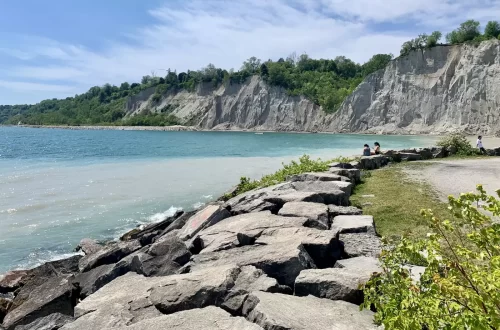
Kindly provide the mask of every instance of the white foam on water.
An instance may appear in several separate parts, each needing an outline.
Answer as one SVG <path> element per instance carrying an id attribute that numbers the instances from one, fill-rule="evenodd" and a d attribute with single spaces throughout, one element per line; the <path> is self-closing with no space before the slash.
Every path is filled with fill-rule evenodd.
<path id="1" fill-rule="evenodd" d="M 195 203 L 192 205 L 194 209 L 196 209 L 200 208 L 206 204 L 202 202 L 198 202 L 196 203 Z"/>
<path id="2" fill-rule="evenodd" d="M 148 220 L 153 223 L 162 221 L 169 217 L 174 215 L 177 211 L 182 210 L 182 208 L 171 206 L 169 209 L 163 212 L 157 213 L 150 216 L 149 216 Z"/>

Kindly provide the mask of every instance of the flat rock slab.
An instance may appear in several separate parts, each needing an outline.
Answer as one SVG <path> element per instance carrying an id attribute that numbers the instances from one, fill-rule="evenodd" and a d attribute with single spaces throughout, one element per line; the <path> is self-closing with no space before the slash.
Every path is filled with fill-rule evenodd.
<path id="1" fill-rule="evenodd" d="M 193 256 L 190 263 L 187 265 L 191 271 L 196 271 L 212 267 L 217 267 L 230 265 L 245 266 L 251 265 L 263 271 L 269 276 L 277 279 L 279 283 L 292 287 L 295 279 L 301 270 L 316 267 L 313 261 L 303 246 L 298 242 L 282 241 L 284 242 L 276 242 L 271 245 L 258 245 L 246 246 L 215 252 L 205 253 Z"/>
<path id="2" fill-rule="evenodd" d="M 33 289 L 30 293 L 29 298 L 19 306 L 9 311 L 4 319 L 3 326 L 8 330 L 13 330 L 16 326 L 29 324 L 37 319 L 57 312 L 66 315 L 73 315 L 73 307 L 77 298 L 69 275 L 63 277 L 55 277 L 48 280 L 43 284 Z"/>
<path id="3" fill-rule="evenodd" d="M 363 256 L 372 257 L 378 257 L 381 252 L 381 243 L 380 238 L 372 234 L 362 233 L 351 233 L 347 234 L 340 234 L 339 239 L 343 245 L 344 253 L 345 258 L 351 258 Z"/>
<path id="4" fill-rule="evenodd" d="M 375 227 L 373 216 L 365 215 L 339 215 L 334 218 L 332 222 L 332 229 L 337 230 L 341 233 L 365 233 L 376 234 Z"/>
<path id="5" fill-rule="evenodd" d="M 337 175 L 339 176 L 348 178 L 350 182 L 357 183 L 361 182 L 361 173 L 359 169 L 355 168 L 351 168 L 347 169 L 348 168 L 330 167 L 329 172 L 333 175 Z"/>
<path id="6" fill-rule="evenodd" d="M 259 292 L 253 292 L 246 300 L 242 311 L 248 320 L 257 324 L 265 329 L 316 330 L 325 330 L 340 329 L 344 330 L 377 329 L 376 325 L 373 324 L 373 313 L 367 310 L 359 311 L 359 306 L 343 301 L 334 301 L 326 299 L 322 299 L 311 296 L 305 297 L 299 297 L 288 295 Z"/>
<path id="7" fill-rule="evenodd" d="M 359 256 L 361 257 L 355 257 L 347 259 L 338 260 L 335 265 L 335 268 L 346 268 L 353 271 L 360 271 L 373 273 L 374 272 L 381 272 L 382 270 L 380 263 L 378 259 L 373 257 Z"/>
<path id="8" fill-rule="evenodd" d="M 211 226 L 224 219 L 231 215 L 227 209 L 223 208 L 219 205 L 209 205 L 198 212 L 188 220 L 184 226 L 180 231 L 178 235 L 180 239 L 186 240 L 191 238 L 204 228 Z"/>
<path id="9" fill-rule="evenodd" d="M 343 215 L 360 215 L 362 214 L 362 210 L 356 207 L 352 206 L 344 206 L 328 205 L 328 209 L 329 211 L 330 217 L 335 218 L 336 216 Z"/>
<path id="10" fill-rule="evenodd" d="M 83 257 L 79 262 L 79 268 L 81 272 L 85 272 L 102 265 L 111 264 L 117 262 L 126 256 L 140 249 L 142 244 L 137 240 L 131 240 L 133 241 L 120 242 L 109 245 L 90 255 Z"/>
<path id="11" fill-rule="evenodd" d="M 227 218 L 214 225 L 200 232 L 194 242 L 195 245 L 199 245 L 202 253 L 214 252 L 246 245 L 254 244 L 256 238 L 259 237 L 264 230 L 291 227 L 301 227 L 309 221 L 305 218 L 289 217 L 274 215 L 267 211 L 244 214 Z"/>
<path id="12" fill-rule="evenodd" d="M 329 217 L 328 206 L 323 204 L 306 202 L 286 202 L 277 214 L 288 217 L 305 217 L 308 221 L 304 224 L 305 226 L 320 229 L 329 229 Z"/>
<path id="13" fill-rule="evenodd" d="M 364 156 L 360 158 L 360 167 L 361 169 L 370 170 L 378 169 L 388 164 L 389 158 L 385 156 L 381 155 L 375 155 L 373 156 Z"/>
<path id="14" fill-rule="evenodd" d="M 294 182 L 303 181 L 349 181 L 349 178 L 344 176 L 338 175 L 332 173 L 324 172 L 310 172 L 308 173 L 304 173 L 295 175 L 288 177 L 288 181 Z"/>
<path id="15" fill-rule="evenodd" d="M 352 183 L 343 181 L 299 181 L 293 182 L 286 183 L 276 190 L 281 190 L 292 189 L 297 191 L 312 192 L 330 193 L 331 192 L 340 190 L 344 192 L 349 196 L 351 195 L 352 189 L 354 186 Z M 330 203 L 326 201 L 327 204 L 336 204 L 334 203 Z"/>
<path id="16" fill-rule="evenodd" d="M 145 320 L 129 326 L 125 326 L 109 328 L 106 330 L 167 330 L 232 330 L 262 330 L 261 327 L 248 321 L 241 317 L 233 317 L 228 313 L 221 309 L 216 307 L 211 306 L 204 308 L 180 312 L 170 315 L 161 316 Z M 80 330 L 89 330 L 85 328 L 72 328 Z"/>
<path id="17" fill-rule="evenodd" d="M 59 329 L 65 325 L 74 321 L 74 317 L 58 313 L 55 313 L 38 319 L 27 325 L 21 326 L 17 326 L 14 330 L 55 330 Z"/>
<path id="18" fill-rule="evenodd" d="M 379 267 L 370 268 L 368 264 L 366 268 L 339 268 L 317 269 L 305 270 L 300 273 L 295 282 L 295 296 L 303 296 L 312 295 L 321 298 L 325 298 L 333 300 L 341 300 L 360 305 L 363 301 L 363 294 L 359 287 L 364 284 L 369 280 L 373 273 L 380 271 Z"/>
<path id="19" fill-rule="evenodd" d="M 101 246 L 96 240 L 85 238 L 80 241 L 80 242 L 76 249 L 76 251 L 81 251 L 86 255 L 94 254 L 103 248 L 102 244 Z"/>
<path id="20" fill-rule="evenodd" d="M 404 153 L 400 152 L 401 159 L 407 161 L 413 161 L 422 160 L 422 156 L 420 154 L 414 153 Z"/>
<path id="21" fill-rule="evenodd" d="M 13 271 L 10 271 L 5 274 L 2 276 L 0 276 L 0 293 L 6 293 L 15 291 L 17 288 L 21 286 L 22 280 L 28 272 L 29 271 L 21 270 L 17 270 Z"/>

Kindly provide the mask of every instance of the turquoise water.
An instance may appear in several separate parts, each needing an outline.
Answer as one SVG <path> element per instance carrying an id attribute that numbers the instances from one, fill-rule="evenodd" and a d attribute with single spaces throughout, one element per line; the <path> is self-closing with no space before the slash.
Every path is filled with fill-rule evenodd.
<path id="1" fill-rule="evenodd" d="M 350 135 L 223 132 L 96 131 L 89 131 L 0 127 L 0 274 L 8 269 L 32 267 L 44 261 L 69 255 L 81 238 L 113 239 L 139 224 L 157 221 L 181 208 L 190 209 L 211 201 L 238 182 L 240 176 L 260 177 L 279 168 L 282 162 L 294 159 L 305 153 L 326 159 L 342 155 L 359 154 L 364 143 L 380 142 L 383 149 L 428 146 L 434 142 L 434 138 L 410 136 L 372 136 Z"/>

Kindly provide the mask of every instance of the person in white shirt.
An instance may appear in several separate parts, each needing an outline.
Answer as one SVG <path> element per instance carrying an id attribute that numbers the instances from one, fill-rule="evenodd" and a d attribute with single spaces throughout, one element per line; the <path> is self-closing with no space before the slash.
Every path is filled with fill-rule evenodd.
<path id="1" fill-rule="evenodd" d="M 482 136 L 478 136 L 477 143 L 477 149 L 478 147 L 481 152 L 481 153 L 486 154 L 486 151 L 483 146 L 482 141 Z"/>

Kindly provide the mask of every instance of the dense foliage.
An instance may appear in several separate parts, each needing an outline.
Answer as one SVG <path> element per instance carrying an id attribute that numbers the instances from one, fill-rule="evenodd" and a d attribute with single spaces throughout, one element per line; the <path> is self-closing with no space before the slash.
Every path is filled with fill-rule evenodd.
<path id="1" fill-rule="evenodd" d="M 482 35 L 480 31 L 480 22 L 473 20 L 468 20 L 462 23 L 459 27 L 446 35 L 446 42 L 450 44 L 459 44 L 467 42 L 479 42 L 491 39 L 500 39 L 500 23 L 496 21 L 489 21 L 486 26 Z M 400 56 L 408 55 L 412 50 L 419 50 L 436 46 L 442 37 L 442 33 L 439 31 L 435 31 L 429 35 L 425 34 L 426 33 L 420 35 L 416 38 L 406 42 L 401 47 Z"/>
<path id="2" fill-rule="evenodd" d="M 460 133 L 452 133 L 442 138 L 438 141 L 437 145 L 448 149 L 452 148 L 456 148 L 456 154 L 462 156 L 469 156 L 478 155 L 479 151 L 471 145 L 467 138 L 464 134 Z"/>
<path id="3" fill-rule="evenodd" d="M 425 239 L 413 240 L 405 237 L 395 246 L 385 249 L 381 256 L 382 272 L 374 276 L 364 287 L 365 299 L 364 308 L 374 307 L 376 311 L 376 320 L 384 325 L 386 330 L 397 329 L 479 329 L 500 329 L 500 224 L 494 222 L 484 211 L 491 213 L 493 217 L 500 217 L 500 200 L 493 196 L 488 196 L 482 187 L 478 186 L 477 193 L 461 194 L 459 198 L 449 197 L 450 219 L 444 220 L 435 216 L 431 210 L 421 211 L 431 231 Z M 426 269 L 419 279 L 412 278 L 406 265 L 416 261 L 425 265 Z M 500 189 L 496 193 L 500 197 Z"/>
<path id="4" fill-rule="evenodd" d="M 158 77 L 155 73 L 143 77 L 140 83 L 122 83 L 119 87 L 108 84 L 93 87 L 86 93 L 60 100 L 54 99 L 46 100 L 34 105 L 0 106 L 0 124 L 15 124 L 19 123 L 37 125 L 156 125 L 168 125 L 179 122 L 170 112 L 175 108 L 171 107 L 157 115 L 151 113 L 142 115 L 138 118 L 129 118 L 125 120 L 125 105 L 128 97 L 150 88 L 154 89 L 150 109 L 159 105 L 166 94 L 183 90 L 194 91 L 199 84 L 205 84 L 209 87 L 215 88 L 223 84 L 238 84 L 244 82 L 253 75 L 259 75 L 271 85 L 285 88 L 290 95 L 304 95 L 323 107 L 328 112 L 335 111 L 343 101 L 367 75 L 385 67 L 391 59 L 393 55 L 377 54 L 364 64 L 360 65 L 347 58 L 340 56 L 332 60 L 327 59 L 313 60 L 305 54 L 298 57 L 292 53 L 288 58 L 265 62 L 253 57 L 244 62 L 239 71 L 220 69 L 211 64 L 200 70 L 177 73 L 168 69 L 165 77 Z M 144 118 L 150 116 L 155 118 Z"/>

